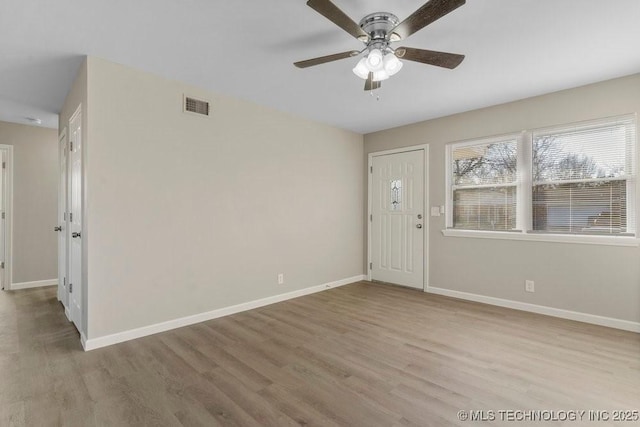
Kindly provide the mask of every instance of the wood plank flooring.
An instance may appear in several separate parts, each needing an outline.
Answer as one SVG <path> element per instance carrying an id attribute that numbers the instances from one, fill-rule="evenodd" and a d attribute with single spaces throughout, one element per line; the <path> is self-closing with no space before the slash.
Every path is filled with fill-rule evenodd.
<path id="1" fill-rule="evenodd" d="M 53 287 L 0 293 L 0 426 L 430 426 L 475 425 L 457 419 L 458 410 L 589 410 L 640 409 L 640 335 L 627 332 L 437 296 L 393 286 L 362 282 L 90 352 L 82 352 L 77 332 L 66 319 Z"/>

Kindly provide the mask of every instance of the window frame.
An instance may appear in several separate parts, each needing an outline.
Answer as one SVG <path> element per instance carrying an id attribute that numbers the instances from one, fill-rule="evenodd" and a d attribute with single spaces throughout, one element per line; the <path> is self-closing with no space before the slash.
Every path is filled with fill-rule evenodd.
<path id="1" fill-rule="evenodd" d="M 446 180 L 447 196 L 445 204 L 446 220 L 446 225 L 447 229 L 462 231 L 468 231 L 463 229 L 453 229 L 453 199 L 454 185 L 452 179 L 452 158 L 454 149 L 482 145 L 486 145 L 515 140 L 517 145 L 517 171 L 514 183 L 490 185 L 488 184 L 480 184 L 476 186 L 470 185 L 464 185 L 459 187 L 462 188 L 503 187 L 516 187 L 516 229 L 511 231 L 499 231 L 506 233 L 513 233 L 522 230 L 519 220 L 521 216 L 519 211 L 520 209 L 521 185 L 520 166 L 521 158 L 520 154 L 522 142 L 522 133 L 507 134 L 470 140 L 447 144 L 446 160 Z M 484 231 L 492 233 L 497 232 L 492 230 L 471 230 L 474 231 Z"/>
<path id="2" fill-rule="evenodd" d="M 534 129 L 488 137 L 477 138 L 449 143 L 445 146 L 445 186 L 446 190 L 445 211 L 445 221 L 446 227 L 441 233 L 448 237 L 465 237 L 507 240 L 520 240 L 561 243 L 571 243 L 639 247 L 640 243 L 639 229 L 640 209 L 637 202 L 640 198 L 640 185 L 638 185 L 638 168 L 640 164 L 638 141 L 638 131 L 637 116 L 636 113 Z M 548 233 L 543 231 L 533 230 L 533 139 L 535 134 L 560 131 L 574 127 L 597 127 L 628 120 L 632 122 L 635 139 L 632 143 L 632 153 L 633 175 L 625 179 L 627 183 L 627 211 L 634 222 L 630 225 L 635 229 L 629 231 L 633 236 Z M 459 229 L 453 228 L 453 200 L 454 190 L 452 172 L 453 151 L 458 148 L 506 141 L 517 139 L 516 220 L 516 230 L 506 231 Z"/>

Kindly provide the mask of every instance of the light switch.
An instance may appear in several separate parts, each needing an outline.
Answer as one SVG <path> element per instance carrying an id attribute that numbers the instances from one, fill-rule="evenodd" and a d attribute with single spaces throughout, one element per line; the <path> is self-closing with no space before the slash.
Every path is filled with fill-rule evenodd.
<path id="1" fill-rule="evenodd" d="M 440 207 L 436 206 L 432 207 L 431 208 L 431 215 L 432 217 L 436 217 L 440 216 Z"/>

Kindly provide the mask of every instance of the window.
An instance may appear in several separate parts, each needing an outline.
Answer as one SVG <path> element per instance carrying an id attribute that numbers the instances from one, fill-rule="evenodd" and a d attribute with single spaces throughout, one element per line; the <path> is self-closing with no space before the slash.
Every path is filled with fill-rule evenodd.
<path id="1" fill-rule="evenodd" d="M 635 167 L 636 145 L 636 124 L 633 115 L 526 132 L 516 135 L 450 144 L 447 150 L 448 209 L 447 228 L 455 230 L 493 231 L 509 231 L 529 235 L 538 234 L 635 236 L 636 204 L 636 180 Z"/>
<path id="2" fill-rule="evenodd" d="M 397 211 L 401 210 L 402 206 L 402 179 L 394 180 L 390 181 L 391 191 L 390 198 L 391 202 L 390 211 Z"/>
<path id="3" fill-rule="evenodd" d="M 627 215 L 628 211 L 635 211 L 628 202 L 634 190 L 634 164 L 635 127 L 632 119 L 619 120 L 533 132 L 533 231 L 572 234 L 633 234 L 634 224 L 634 215 Z"/>
<path id="4" fill-rule="evenodd" d="M 510 231 L 516 229 L 517 162 L 517 150 L 518 142 L 517 137 L 508 137 L 497 140 L 488 140 L 478 141 L 467 144 L 458 144 L 452 147 L 451 154 L 453 228 L 461 229 Z"/>

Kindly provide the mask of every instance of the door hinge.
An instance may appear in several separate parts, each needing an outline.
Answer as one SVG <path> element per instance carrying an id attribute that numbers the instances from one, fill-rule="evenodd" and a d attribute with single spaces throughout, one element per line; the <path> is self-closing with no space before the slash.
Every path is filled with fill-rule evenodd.
<path id="1" fill-rule="evenodd" d="M 7 218 L 6 217 L 6 216 L 5 212 L 2 212 L 1 217 L 3 219 Z"/>
<path id="2" fill-rule="evenodd" d="M 73 141 L 70 141 L 69 146 L 70 147 L 69 150 L 71 152 L 73 152 Z"/>
<path id="3" fill-rule="evenodd" d="M 369 268 L 372 269 L 373 267 L 373 263 L 369 263 Z"/>
<path id="4" fill-rule="evenodd" d="M 71 213 L 69 213 L 69 221 L 72 222 L 73 220 L 73 214 Z"/>
<path id="5" fill-rule="evenodd" d="M 370 218 L 371 223 L 373 221 L 373 217 L 371 213 Z"/>
<path id="6" fill-rule="evenodd" d="M 373 173 L 373 168 L 374 167 L 370 166 L 370 173 Z"/>
<path id="7" fill-rule="evenodd" d="M 66 287 L 66 277 L 64 277 L 63 280 L 63 287 L 67 288 Z"/>
<path id="8" fill-rule="evenodd" d="M 71 283 L 69 283 L 69 293 L 72 293 L 73 291 L 73 284 Z"/>
<path id="9" fill-rule="evenodd" d="M 2 164 L 2 169 L 6 169 L 6 162 L 3 161 Z"/>
<path id="10" fill-rule="evenodd" d="M 5 267 L 5 263 L 4 261 L 0 263 L 0 269 L 4 269 Z"/>

